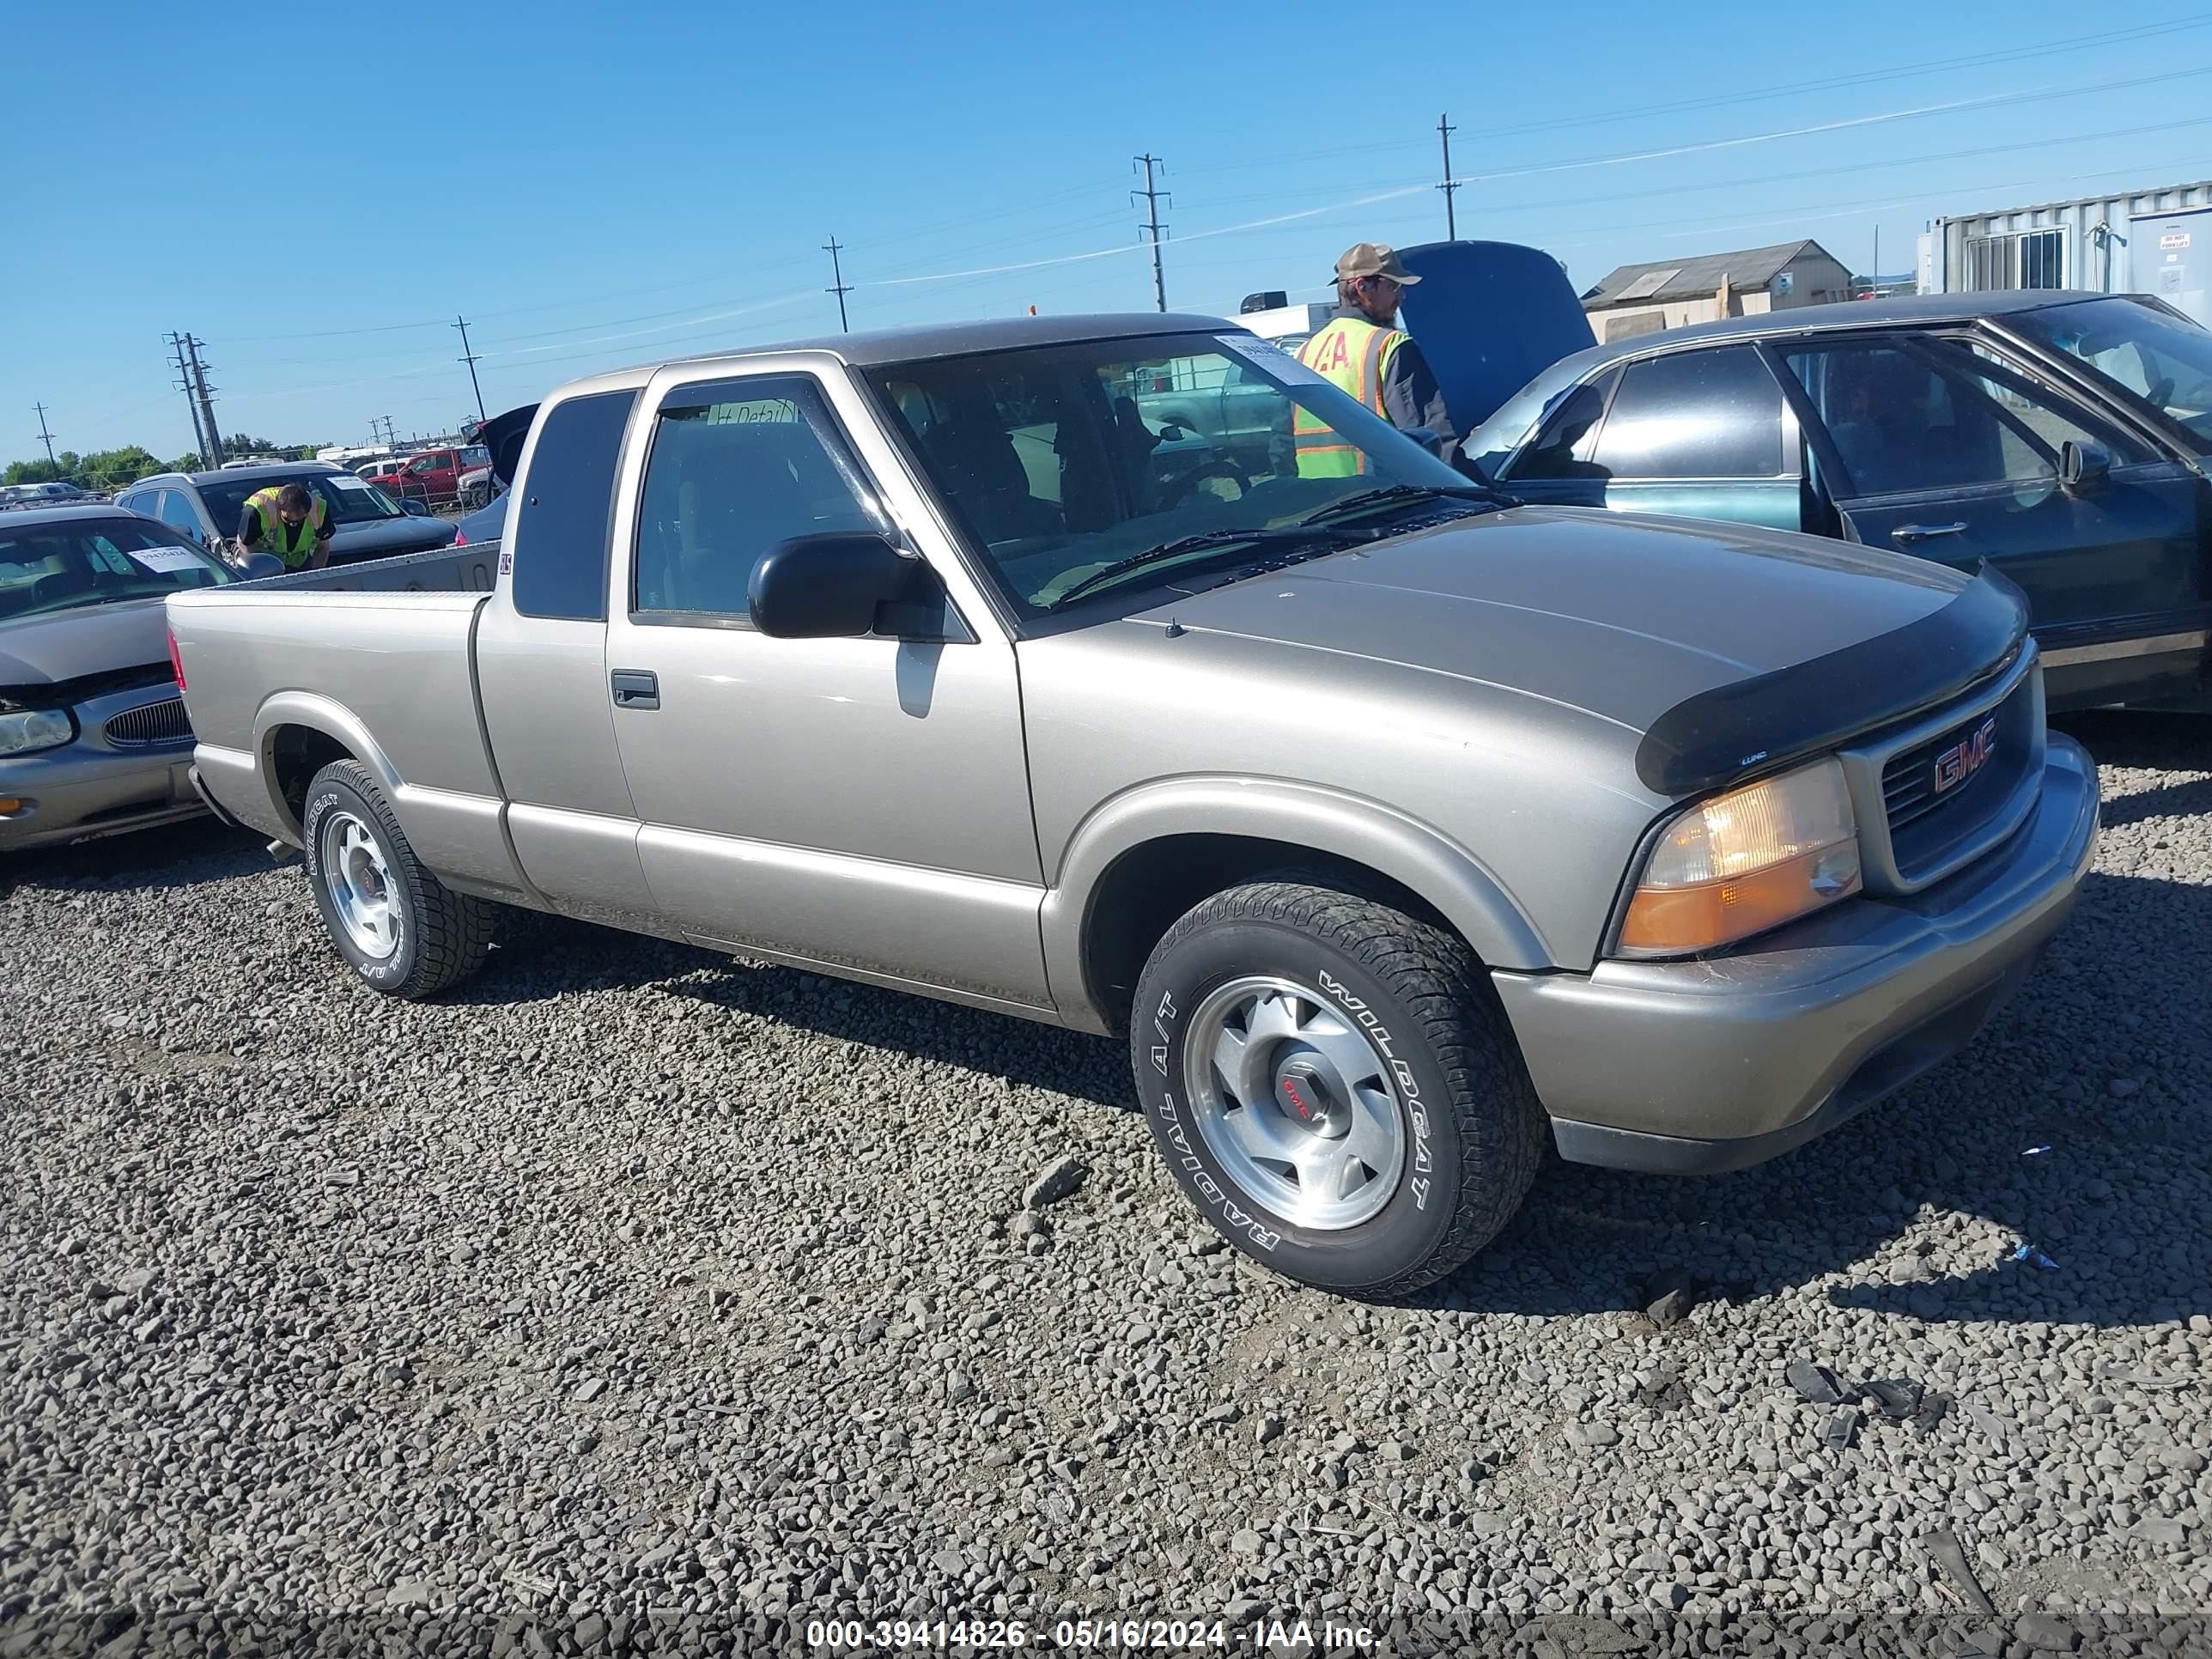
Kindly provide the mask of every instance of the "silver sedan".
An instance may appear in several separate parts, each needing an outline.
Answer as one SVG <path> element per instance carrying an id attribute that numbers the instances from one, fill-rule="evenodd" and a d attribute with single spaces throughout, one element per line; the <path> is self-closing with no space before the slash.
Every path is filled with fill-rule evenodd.
<path id="1" fill-rule="evenodd" d="M 30 509 L 0 518 L 0 852 L 82 840 L 167 823 L 202 811 L 187 773 L 193 743 L 167 638 L 162 602 L 170 592 L 227 584 L 238 576 L 162 523 L 106 505 Z"/>

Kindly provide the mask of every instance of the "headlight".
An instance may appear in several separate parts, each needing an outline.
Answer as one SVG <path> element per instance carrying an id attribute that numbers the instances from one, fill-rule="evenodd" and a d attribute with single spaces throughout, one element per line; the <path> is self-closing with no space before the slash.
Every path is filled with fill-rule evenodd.
<path id="1" fill-rule="evenodd" d="M 72 716 L 65 710 L 33 709 L 0 713 L 0 757 L 57 747 L 70 742 L 76 734 Z"/>
<path id="2" fill-rule="evenodd" d="M 1620 932 L 1620 954 L 1636 957 L 1684 955 L 1727 945 L 1812 912 L 1860 890 L 1861 870 L 1855 819 L 1841 767 L 1832 757 L 1735 790 L 1689 808 L 1666 826 L 1649 855 Z"/>

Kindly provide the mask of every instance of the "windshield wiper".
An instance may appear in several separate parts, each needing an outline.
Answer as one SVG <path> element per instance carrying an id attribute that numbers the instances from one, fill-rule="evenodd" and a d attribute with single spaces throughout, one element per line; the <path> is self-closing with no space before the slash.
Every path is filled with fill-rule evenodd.
<path id="1" fill-rule="evenodd" d="M 1419 501 L 1467 501 L 1497 507 L 1510 507 L 1522 504 L 1514 498 L 1488 486 L 1472 483 L 1455 485 L 1437 485 L 1396 483 L 1358 492 L 1336 501 L 1299 520 L 1301 526 L 1323 525 L 1342 516 L 1380 506 Z"/>
<path id="2" fill-rule="evenodd" d="M 1045 611 L 1054 611 L 1121 576 L 1149 566 L 1213 547 L 1271 548 L 1285 550 L 1310 549 L 1318 553 L 1335 550 L 1339 546 L 1369 538 L 1365 535 L 1309 525 L 1299 527 L 1213 531 L 1180 538 L 1142 550 L 1093 572 L 1044 605 Z"/>

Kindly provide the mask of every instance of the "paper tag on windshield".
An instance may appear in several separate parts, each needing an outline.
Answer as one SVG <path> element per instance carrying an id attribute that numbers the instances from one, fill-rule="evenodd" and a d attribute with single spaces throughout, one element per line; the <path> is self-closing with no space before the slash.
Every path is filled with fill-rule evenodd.
<path id="1" fill-rule="evenodd" d="M 332 476 L 324 481 L 342 491 L 358 491 L 366 493 L 371 487 L 367 482 L 357 477 Z"/>
<path id="2" fill-rule="evenodd" d="M 1316 386 L 1330 384 L 1322 377 L 1303 364 L 1293 356 L 1275 343 L 1248 332 L 1216 336 L 1219 344 L 1229 352 L 1283 381 Z"/>
<path id="3" fill-rule="evenodd" d="M 127 550 L 129 557 L 146 570 L 157 574 L 172 574 L 181 571 L 196 571 L 204 569 L 204 562 L 194 554 L 180 549 L 158 547 L 142 550 Z"/>

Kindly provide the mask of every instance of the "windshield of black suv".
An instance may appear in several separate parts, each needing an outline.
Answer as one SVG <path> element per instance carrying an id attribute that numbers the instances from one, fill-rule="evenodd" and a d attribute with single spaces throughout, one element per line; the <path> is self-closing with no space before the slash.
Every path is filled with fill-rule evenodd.
<path id="1" fill-rule="evenodd" d="M 1332 530 L 1412 510 L 1480 511 L 1484 502 L 1449 498 L 1471 489 L 1460 474 L 1282 351 L 1249 335 L 1225 332 L 1085 342 L 898 364 L 872 371 L 870 379 L 968 538 L 1022 615 L 1036 617 L 1094 592 L 1122 595 L 1232 570 L 1261 542 L 1278 551 L 1318 514 Z"/>
<path id="2" fill-rule="evenodd" d="M 2120 394 L 2153 405 L 2185 428 L 2198 453 L 2212 453 L 2212 333 L 2169 310 L 2129 298 L 2114 296 L 2017 313 L 2005 320 L 2045 344 L 2077 358 L 2103 377 Z"/>
<path id="3" fill-rule="evenodd" d="M 403 508 L 384 490 L 352 474 L 340 471 L 272 479 L 265 477 L 247 481 L 205 483 L 198 487 L 215 522 L 226 536 L 236 533 L 246 500 L 258 490 L 276 485 L 298 483 L 318 493 L 329 505 L 329 523 L 333 529 L 347 525 L 405 517 Z"/>
<path id="4" fill-rule="evenodd" d="M 0 620 L 84 608 L 218 585 L 234 580 L 227 569 L 178 533 L 158 523 L 118 517 L 13 526 L 0 520 Z"/>

